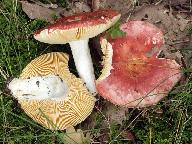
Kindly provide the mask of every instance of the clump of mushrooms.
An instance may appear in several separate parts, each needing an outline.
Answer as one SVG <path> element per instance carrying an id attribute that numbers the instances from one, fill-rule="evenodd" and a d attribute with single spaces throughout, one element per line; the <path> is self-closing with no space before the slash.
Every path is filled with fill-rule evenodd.
<path id="1" fill-rule="evenodd" d="M 64 44 L 69 43 L 72 51 L 72 53 L 76 67 L 80 77 L 85 83 L 88 89 L 91 93 L 95 95 L 96 94 L 95 81 L 94 71 L 90 53 L 88 43 L 89 38 L 95 37 L 96 36 L 109 28 L 113 25 L 119 20 L 120 16 L 120 15 L 117 11 L 111 10 L 97 10 L 99 11 L 81 13 L 71 16 L 58 19 L 55 23 L 55 24 L 50 25 L 47 27 L 38 31 L 33 35 L 35 39 L 45 43 L 54 44 Z"/>
<path id="2" fill-rule="evenodd" d="M 164 42 L 163 35 L 160 29 L 153 25 L 149 23 L 141 21 L 131 21 L 121 25 L 120 28 L 126 35 L 122 37 L 114 39 L 103 36 L 101 39 L 101 43 L 102 51 L 104 55 L 103 60 L 103 68 L 102 73 L 97 80 L 96 85 L 97 90 L 100 95 L 111 102 L 115 104 L 124 106 L 129 107 L 137 107 L 139 108 L 153 105 L 160 101 L 164 97 L 168 94 L 168 93 L 179 80 L 181 77 L 181 66 L 174 60 L 163 58 L 158 58 L 158 54 L 160 51 L 160 49 Z"/>
<path id="3" fill-rule="evenodd" d="M 22 109 L 34 120 L 40 124 L 50 129 L 55 130 L 61 130 L 65 129 L 69 126 L 74 126 L 78 124 L 87 118 L 91 113 L 95 103 L 95 99 L 87 89 L 80 78 L 76 78 L 68 69 L 68 62 L 69 58 L 67 54 L 58 52 L 53 52 L 46 54 L 42 55 L 31 61 L 25 68 L 22 72 L 19 78 L 16 78 L 11 81 L 8 86 L 14 96 L 20 104 Z"/>

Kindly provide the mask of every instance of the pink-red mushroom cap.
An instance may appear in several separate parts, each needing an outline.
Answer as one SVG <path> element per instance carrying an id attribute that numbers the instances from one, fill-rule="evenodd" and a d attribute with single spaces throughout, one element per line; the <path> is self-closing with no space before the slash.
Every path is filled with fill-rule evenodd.
<path id="1" fill-rule="evenodd" d="M 167 59 L 163 58 L 158 58 L 157 55 L 160 51 L 161 46 L 164 42 L 163 35 L 160 29 L 149 23 L 141 21 L 131 21 L 121 25 L 121 30 L 126 33 L 126 36 L 120 38 L 112 39 L 105 39 L 103 36 L 101 39 L 101 44 L 102 50 L 104 54 L 103 61 L 103 68 L 101 76 L 97 79 L 96 86 L 98 92 L 101 96 L 115 104 L 124 106 L 129 107 L 144 107 L 153 105 L 159 102 L 162 98 L 166 96 L 169 92 L 180 79 L 181 75 L 180 65 L 174 60 Z"/>
<path id="2" fill-rule="evenodd" d="M 71 41 L 74 41 L 82 39 L 86 39 L 94 37 L 106 30 L 116 23 L 119 19 L 121 15 L 117 11 L 107 9 L 109 10 L 100 10 L 92 12 L 85 12 L 77 14 L 72 16 L 64 17 L 59 19 L 53 24 L 41 29 L 34 33 L 34 38 L 42 42 L 48 43 L 51 44 L 63 44 L 67 43 Z"/>

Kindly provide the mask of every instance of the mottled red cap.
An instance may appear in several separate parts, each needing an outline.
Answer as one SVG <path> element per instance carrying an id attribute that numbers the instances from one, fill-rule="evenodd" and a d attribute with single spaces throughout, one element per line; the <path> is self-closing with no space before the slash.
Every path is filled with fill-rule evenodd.
<path id="1" fill-rule="evenodd" d="M 158 28 L 153 25 L 146 22 L 138 21 L 131 21 L 120 26 L 121 30 L 125 32 L 127 36 L 120 38 L 107 40 L 103 38 L 101 40 L 101 44 L 102 50 L 104 54 L 103 63 L 104 67 L 101 75 L 97 81 L 96 85 L 98 92 L 101 96 L 115 104 L 130 107 L 144 107 L 156 104 L 158 102 L 164 97 L 168 94 L 168 93 L 179 80 L 181 75 L 180 65 L 173 60 L 161 58 L 157 58 L 157 53 L 159 53 L 161 47 L 164 42 L 162 32 Z M 156 49 L 153 51 L 154 47 Z"/>
<path id="2" fill-rule="evenodd" d="M 34 34 L 34 38 L 42 42 L 53 44 L 64 44 L 69 42 L 72 41 L 83 39 L 87 39 L 95 36 L 101 33 L 109 28 L 118 21 L 120 17 L 120 13 L 116 11 L 112 10 L 97 10 L 99 11 L 81 13 L 71 16 L 58 19 L 54 24 L 50 25 L 47 27 L 38 31 Z"/>

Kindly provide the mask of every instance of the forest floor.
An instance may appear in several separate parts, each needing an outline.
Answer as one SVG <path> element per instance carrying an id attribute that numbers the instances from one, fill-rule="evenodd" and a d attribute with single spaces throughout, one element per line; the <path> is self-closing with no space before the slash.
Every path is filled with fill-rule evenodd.
<path id="1" fill-rule="evenodd" d="M 2 0 L 0 3 L 0 84 L 0 143 L 53 143 L 81 143 L 82 139 L 76 142 L 64 139 L 65 131 L 51 131 L 34 122 L 30 117 L 28 117 L 20 107 L 16 100 L 11 97 L 6 85 L 14 77 L 18 77 L 25 66 L 36 57 L 42 54 L 55 51 L 66 52 L 71 56 L 71 52 L 68 45 L 64 46 L 58 45 L 51 45 L 38 42 L 33 37 L 33 33 L 39 29 L 54 21 L 57 17 L 70 15 L 84 11 L 88 11 L 95 10 L 99 8 L 110 8 L 118 11 L 122 14 L 121 21 L 123 23 L 132 20 L 140 20 L 149 22 L 161 29 L 164 35 L 165 43 L 162 48 L 161 56 L 167 58 L 176 60 L 182 67 L 183 76 L 179 82 L 172 90 L 169 95 L 156 105 L 141 109 L 120 107 L 112 104 L 99 96 L 92 114 L 83 122 L 74 128 L 81 129 L 83 133 L 86 137 L 84 143 L 114 143 L 121 144 L 125 143 L 136 144 L 149 144 L 192 143 L 192 0 L 102 0 L 93 2 L 82 0 L 32 0 L 28 1 L 8 0 Z M 100 62 L 101 58 L 99 53 L 94 48 L 91 51 L 96 72 L 95 73 L 97 77 L 101 68 Z M 98 48 L 97 38 L 93 38 L 90 43 L 93 47 Z M 71 72 L 77 74 L 75 69 L 73 60 L 71 58 L 70 62 Z"/>

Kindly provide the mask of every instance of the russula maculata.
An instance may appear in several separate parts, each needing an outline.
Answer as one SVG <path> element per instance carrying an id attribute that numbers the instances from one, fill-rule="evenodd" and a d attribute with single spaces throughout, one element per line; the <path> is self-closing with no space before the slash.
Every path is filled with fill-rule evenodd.
<path id="1" fill-rule="evenodd" d="M 81 79 L 77 78 L 72 74 L 70 72 L 68 68 L 68 60 L 69 58 L 67 54 L 56 52 L 46 54 L 42 55 L 33 60 L 26 67 L 22 72 L 19 78 L 10 82 L 9 87 L 11 91 L 14 91 L 13 96 L 17 99 L 20 104 L 22 109 L 34 120 L 40 124 L 50 129 L 57 130 L 62 130 L 71 125 L 74 126 L 78 124 L 84 120 L 88 117 L 92 110 L 94 106 L 95 102 L 95 98 L 89 93 L 87 89 L 84 85 Z M 47 94 L 48 91 L 52 94 Z M 46 88 L 48 88 L 47 92 Z M 23 85 L 26 84 L 26 86 Z"/>
<path id="2" fill-rule="evenodd" d="M 47 27 L 38 31 L 34 34 L 34 38 L 39 41 L 46 43 L 53 44 L 64 44 L 69 43 L 71 48 L 76 67 L 77 71 L 78 71 L 79 75 L 85 83 L 90 92 L 95 95 L 96 94 L 95 81 L 94 71 L 91 57 L 89 49 L 88 42 L 89 38 L 95 37 L 96 36 L 109 28 L 113 25 L 118 21 L 120 17 L 119 13 L 113 10 L 97 10 L 99 11 L 79 13 L 73 16 L 66 17 L 58 19 L 55 23 L 55 24 L 50 25 Z"/>
<path id="3" fill-rule="evenodd" d="M 168 93 L 179 80 L 181 75 L 180 65 L 174 60 L 163 58 L 157 58 L 159 51 L 160 53 L 160 48 L 164 42 L 163 35 L 160 29 L 149 23 L 141 21 L 131 21 L 121 25 L 120 29 L 127 34 L 123 37 L 114 39 L 102 37 L 101 42 L 102 51 L 104 55 L 103 60 L 103 68 L 102 73 L 98 79 L 96 83 L 96 87 L 98 92 L 101 96 L 115 104 L 124 106 L 129 107 L 144 107 L 156 104 L 158 102 L 164 97 L 168 94 Z"/>

